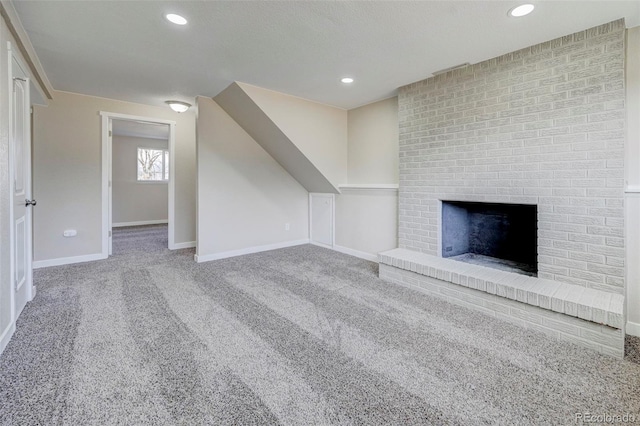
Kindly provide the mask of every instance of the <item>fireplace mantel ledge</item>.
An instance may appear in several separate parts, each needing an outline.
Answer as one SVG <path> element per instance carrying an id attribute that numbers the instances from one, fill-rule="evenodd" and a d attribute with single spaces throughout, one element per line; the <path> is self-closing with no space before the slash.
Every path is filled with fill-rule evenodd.
<path id="1" fill-rule="evenodd" d="M 458 285 L 564 314 L 619 329 L 623 328 L 623 313 L 624 299 L 622 295 L 584 287 L 494 269 L 398 248 L 378 254 L 380 263 Z"/>

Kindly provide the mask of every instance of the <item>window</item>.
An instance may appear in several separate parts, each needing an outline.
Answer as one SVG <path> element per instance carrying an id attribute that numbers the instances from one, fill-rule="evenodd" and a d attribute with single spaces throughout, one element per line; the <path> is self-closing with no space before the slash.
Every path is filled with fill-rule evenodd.
<path id="1" fill-rule="evenodd" d="M 137 181 L 145 181 L 166 182 L 169 178 L 169 155 L 168 150 L 144 148 L 138 148 L 137 153 Z"/>

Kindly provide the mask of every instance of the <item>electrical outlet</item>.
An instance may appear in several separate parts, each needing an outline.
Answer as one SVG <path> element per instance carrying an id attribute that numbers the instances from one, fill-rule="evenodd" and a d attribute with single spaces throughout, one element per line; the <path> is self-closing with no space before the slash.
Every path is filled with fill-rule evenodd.
<path id="1" fill-rule="evenodd" d="M 289 231 L 290 229 L 290 223 L 285 223 L 285 231 Z"/>
<path id="2" fill-rule="evenodd" d="M 77 231 L 73 229 L 69 229 L 71 230 L 66 230 L 63 232 L 63 236 L 66 237 L 74 237 L 77 235 Z"/>
<path id="3" fill-rule="evenodd" d="M 445 252 L 451 252 L 453 250 L 452 247 L 453 246 L 448 246 L 446 247 L 445 248 Z"/>

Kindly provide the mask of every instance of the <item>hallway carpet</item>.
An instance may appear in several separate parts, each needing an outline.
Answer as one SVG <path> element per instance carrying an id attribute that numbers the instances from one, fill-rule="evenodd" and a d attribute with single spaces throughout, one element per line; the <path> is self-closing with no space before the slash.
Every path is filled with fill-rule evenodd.
<path id="1" fill-rule="evenodd" d="M 265 424 L 316 425 L 343 424 L 391 425 L 424 424 L 573 424 L 579 415 L 640 415 L 640 365 L 613 359 L 377 279 L 377 264 L 309 245 L 196 264 L 191 249 L 167 251 L 165 226 L 115 230 L 114 256 L 104 261 L 36 270 L 37 295 L 21 315 L 16 333 L 0 360 L 0 425 L 68 424 L 73 425 L 132 424 L 174 425 Z"/>

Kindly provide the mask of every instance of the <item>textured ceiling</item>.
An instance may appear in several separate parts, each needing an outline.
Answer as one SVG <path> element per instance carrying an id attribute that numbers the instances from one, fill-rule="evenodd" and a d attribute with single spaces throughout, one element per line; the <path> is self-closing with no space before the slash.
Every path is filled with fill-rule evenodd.
<path id="1" fill-rule="evenodd" d="M 193 103 L 196 95 L 214 96 L 234 81 L 240 81 L 348 109 L 393 95 L 398 87 L 429 77 L 432 72 L 466 62 L 473 63 L 624 17 L 628 27 L 640 25 L 640 1 L 536 1 L 536 11 L 524 18 L 509 18 L 506 11 L 522 2 L 502 1 L 334 2 L 212 1 L 18 1 L 14 4 L 54 89 L 161 106 L 168 99 L 178 99 Z M 168 12 L 180 13 L 190 21 L 182 27 L 168 23 L 163 16 Z M 349 87 L 338 80 L 347 74 L 357 80 Z"/>

